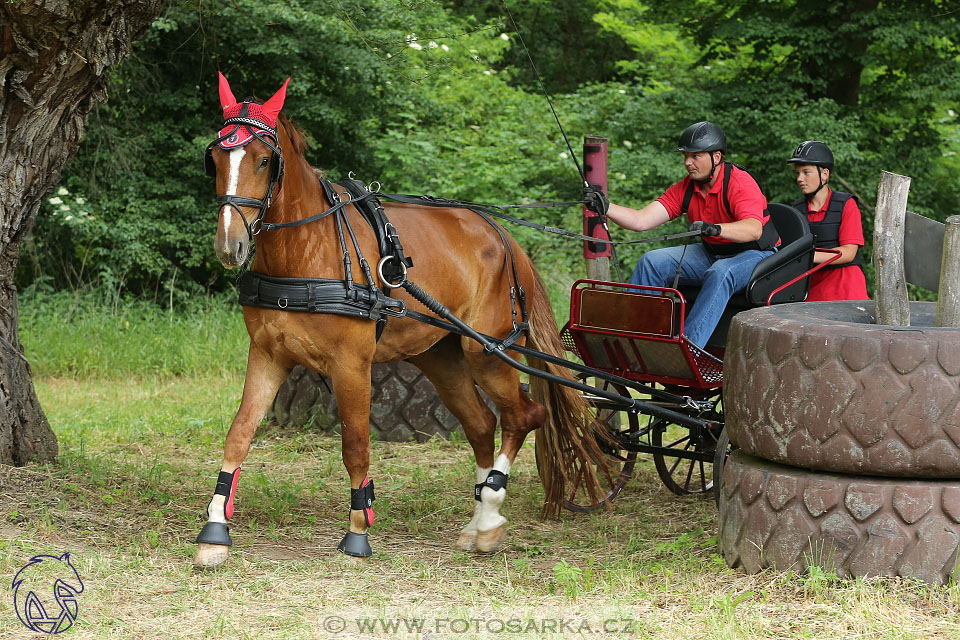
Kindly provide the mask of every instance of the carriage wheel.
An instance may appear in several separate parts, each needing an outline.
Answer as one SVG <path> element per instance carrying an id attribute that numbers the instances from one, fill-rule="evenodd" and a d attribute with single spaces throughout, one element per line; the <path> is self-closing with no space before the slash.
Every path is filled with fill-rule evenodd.
<path id="1" fill-rule="evenodd" d="M 713 459 L 718 447 L 718 440 L 722 433 L 722 416 L 718 413 L 714 416 L 702 416 L 707 419 L 721 419 L 713 428 L 708 426 L 692 428 L 688 428 L 673 424 L 661 418 L 654 419 L 650 426 L 651 444 L 656 447 L 663 447 L 680 451 L 701 453 L 709 456 L 712 461 L 695 460 L 672 456 L 668 454 L 654 453 L 653 458 L 659 476 L 668 490 L 677 495 L 703 495 L 713 490 L 714 484 Z"/>
<path id="2" fill-rule="evenodd" d="M 570 495 L 564 500 L 563 507 L 576 512 L 592 512 L 604 507 L 606 502 L 612 501 L 620 494 L 628 480 L 632 477 L 637 455 L 636 451 L 631 451 L 621 448 L 622 444 L 636 441 L 641 428 L 636 414 L 612 409 L 600 408 L 597 413 L 597 420 L 607 428 L 611 440 L 601 439 L 597 442 L 607 455 L 607 463 L 610 469 L 610 477 L 600 476 L 600 482 L 605 491 L 604 500 L 592 501 L 582 485 L 583 471 L 579 469 L 575 475 Z M 620 385 L 606 381 L 593 379 L 592 384 L 604 390 L 626 397 L 630 396 L 629 390 Z"/>
<path id="3" fill-rule="evenodd" d="M 621 448 L 620 443 L 634 442 L 639 438 L 640 426 L 637 414 L 605 408 L 600 408 L 597 415 L 598 421 L 606 427 L 611 439 L 598 439 L 598 443 L 607 456 L 606 461 L 610 471 L 610 476 L 598 474 L 604 493 L 599 500 L 593 501 L 584 487 L 582 468 L 575 469 L 571 476 L 572 486 L 562 505 L 567 509 L 576 512 L 592 512 L 603 508 L 606 502 L 614 500 L 622 491 L 627 481 L 631 478 L 638 453 Z M 629 391 L 624 387 L 610 382 L 594 379 L 585 381 L 586 383 L 625 397 L 629 397 Z M 537 460 L 539 468 L 539 454 Z"/>

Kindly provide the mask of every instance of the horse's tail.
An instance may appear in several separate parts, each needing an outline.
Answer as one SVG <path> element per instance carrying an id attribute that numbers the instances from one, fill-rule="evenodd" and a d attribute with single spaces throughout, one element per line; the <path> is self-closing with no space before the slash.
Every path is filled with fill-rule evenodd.
<path id="1" fill-rule="evenodd" d="M 546 424 L 536 431 L 535 439 L 538 468 L 545 491 L 544 517 L 558 517 L 564 498 L 568 497 L 573 486 L 586 490 L 592 501 L 597 502 L 603 494 L 597 475 L 609 475 L 606 459 L 597 442 L 602 433 L 591 407 L 579 391 L 556 383 L 550 383 L 538 377 L 531 377 L 530 389 L 533 399 L 547 408 L 548 416 Z M 564 357 L 564 350 L 544 285 L 537 274 L 530 314 L 530 341 L 532 347 L 549 355 Z M 534 368 L 568 379 L 573 379 L 567 369 L 535 358 L 528 358 L 528 363 Z"/>

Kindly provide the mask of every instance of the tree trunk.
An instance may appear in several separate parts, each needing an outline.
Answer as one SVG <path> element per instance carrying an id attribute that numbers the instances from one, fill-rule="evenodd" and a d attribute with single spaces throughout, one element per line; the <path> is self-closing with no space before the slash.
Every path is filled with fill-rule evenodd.
<path id="1" fill-rule="evenodd" d="M 20 244 L 32 226 L 42 201 L 57 182 L 65 162 L 75 153 L 88 115 L 95 102 L 106 99 L 106 72 L 130 53 L 132 42 L 144 32 L 163 6 L 163 0 L 5 0 L 0 6 L 0 203 L 0 413 L 0 463 L 19 465 L 32 461 L 49 462 L 57 456 L 57 442 L 36 397 L 29 364 L 18 338 L 17 294 L 14 279 Z"/>

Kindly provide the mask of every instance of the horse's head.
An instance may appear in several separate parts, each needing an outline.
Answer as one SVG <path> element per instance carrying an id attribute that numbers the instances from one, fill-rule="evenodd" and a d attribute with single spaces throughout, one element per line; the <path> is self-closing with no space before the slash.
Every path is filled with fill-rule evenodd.
<path id="1" fill-rule="evenodd" d="M 244 263 L 250 253 L 250 247 L 275 194 L 282 187 L 283 161 L 277 129 L 277 119 L 283 105 L 288 79 L 272 97 L 262 104 L 251 100 L 237 102 L 225 77 L 219 74 L 219 93 L 225 121 L 217 139 L 208 146 L 205 158 L 205 169 L 208 174 L 216 177 L 217 200 L 219 205 L 219 221 L 214 243 L 215 250 L 224 267 L 234 267 Z"/>

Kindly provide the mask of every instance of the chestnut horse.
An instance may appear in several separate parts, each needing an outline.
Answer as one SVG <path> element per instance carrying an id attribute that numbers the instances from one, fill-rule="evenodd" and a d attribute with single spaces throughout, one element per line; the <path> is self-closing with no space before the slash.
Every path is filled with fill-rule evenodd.
<path id="1" fill-rule="evenodd" d="M 475 510 L 456 543 L 462 549 L 488 553 L 503 544 L 506 519 L 500 513 L 511 466 L 528 433 L 538 428 L 538 457 L 546 491 L 545 515 L 555 514 L 569 484 L 596 485 L 595 461 L 603 457 L 595 441 L 592 414 L 582 396 L 571 388 L 531 379 L 532 400 L 522 386 L 517 371 L 470 339 L 407 317 L 390 317 L 378 339 L 376 323 L 368 318 L 244 305 L 243 314 L 250 342 L 241 404 L 226 437 L 222 467 L 194 559 L 197 567 L 213 567 L 226 561 L 231 540 L 227 529 L 240 472 L 257 428 L 290 370 L 299 363 L 330 378 L 342 424 L 342 456 L 351 486 L 349 529 L 338 549 L 352 556 L 370 556 L 367 529 L 373 521 L 369 423 L 372 364 L 400 360 L 412 362 L 431 380 L 443 402 L 460 421 L 476 459 Z M 341 211 L 298 226 L 287 226 L 334 207 L 314 169 L 304 159 L 304 137 L 281 113 L 287 83 L 266 103 L 236 101 L 225 78 L 220 75 L 220 95 L 226 121 L 220 137 L 208 148 L 207 173 L 215 173 L 220 209 L 214 247 L 225 267 L 244 265 L 257 238 L 252 272 L 271 277 L 345 279 L 344 245 L 351 247 L 352 281 L 368 287 L 369 267 L 381 261 L 374 231 L 352 204 L 342 206 Z M 514 329 L 516 306 L 511 303 L 511 288 L 521 288 L 529 294 L 529 331 L 517 342 L 559 357 L 563 352 L 544 287 L 530 259 L 507 233 L 468 209 L 387 203 L 384 210 L 406 252 L 416 263 L 407 276 L 478 332 L 503 339 Z M 479 386 L 499 409 L 502 443 L 495 455 L 496 417 L 480 397 Z M 397 288 L 391 296 L 413 310 L 426 310 L 405 291 Z M 344 244 L 338 214 L 354 229 L 357 242 Z M 531 366 L 569 378 L 564 370 L 551 364 L 530 362 Z M 351 199 L 340 186 L 333 185 L 344 203 Z M 365 264 L 355 253 L 354 246 L 371 259 Z"/>

